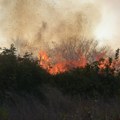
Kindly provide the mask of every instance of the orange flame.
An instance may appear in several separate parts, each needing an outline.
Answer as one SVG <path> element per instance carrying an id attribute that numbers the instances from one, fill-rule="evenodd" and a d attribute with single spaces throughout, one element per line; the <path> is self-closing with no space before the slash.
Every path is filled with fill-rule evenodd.
<path id="1" fill-rule="evenodd" d="M 41 67 L 42 65 L 42 68 L 48 70 L 50 67 L 49 63 L 50 65 L 50 59 L 45 51 L 40 51 L 39 54 L 38 58 L 40 63 L 39 63 Z"/>
<path id="2" fill-rule="evenodd" d="M 99 62 L 98 69 L 99 67 L 99 73 L 103 73 L 101 72 L 107 68 L 109 68 L 110 72 L 109 70 L 110 73 L 115 75 L 116 74 L 120 71 L 120 60 L 114 60 L 110 62 L 109 58 L 107 58 Z"/>
<path id="3" fill-rule="evenodd" d="M 85 67 L 87 63 L 87 61 L 85 57 L 83 56 L 81 56 L 79 60 L 72 60 L 66 61 L 68 60 L 64 61 L 60 61 L 54 64 L 53 65 L 50 56 L 49 58 L 46 52 L 44 51 L 40 51 L 39 53 L 38 60 L 39 58 L 39 63 L 41 67 L 49 72 L 49 73 L 55 75 L 53 74 L 63 73 L 70 70 L 74 68 L 81 67 Z"/>
<path id="4" fill-rule="evenodd" d="M 63 56 L 61 55 L 60 54 L 60 59 L 57 55 L 56 58 L 59 58 L 56 63 L 53 63 L 52 59 L 49 57 L 45 51 L 40 51 L 38 57 L 40 66 L 44 69 L 48 71 L 50 74 L 55 75 L 61 73 L 63 73 L 70 70 L 74 68 L 85 68 L 85 66 L 86 66 L 88 62 L 85 56 L 83 55 L 80 56 L 79 59 L 75 60 L 63 60 L 61 57 Z M 113 60 L 110 62 L 109 58 L 108 58 L 101 60 L 99 59 L 103 58 L 103 57 L 106 53 L 107 52 L 102 52 L 95 56 L 95 60 L 99 62 L 98 65 L 99 71 L 101 74 L 103 69 L 104 71 L 107 67 L 112 70 L 117 69 L 115 70 L 120 70 L 120 60 Z"/>
<path id="5" fill-rule="evenodd" d="M 104 56 L 106 55 L 106 50 L 105 52 L 101 52 L 101 53 L 95 55 L 95 60 L 98 61 Z"/>

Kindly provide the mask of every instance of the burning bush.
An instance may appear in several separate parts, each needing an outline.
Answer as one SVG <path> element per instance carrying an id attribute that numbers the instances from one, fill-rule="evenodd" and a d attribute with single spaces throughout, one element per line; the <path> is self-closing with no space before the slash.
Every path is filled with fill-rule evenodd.
<path id="1" fill-rule="evenodd" d="M 54 43 L 54 47 L 53 48 L 48 50 L 48 52 L 44 51 L 40 51 L 38 57 L 38 58 L 40 62 L 40 66 L 47 70 L 50 74 L 56 74 L 65 72 L 70 70 L 74 68 L 83 68 L 88 64 L 90 64 L 95 61 L 99 61 L 99 60 L 107 55 L 108 49 L 107 51 L 106 47 L 100 48 L 98 50 L 97 42 L 94 40 L 90 40 L 80 39 L 70 38 L 70 39 L 66 41 L 66 40 L 61 42 L 60 44 Z"/>
<path id="2" fill-rule="evenodd" d="M 16 49 L 12 44 L 10 48 L 10 49 L 5 48 L 1 51 L 0 56 L 0 91 L 1 95 L 4 95 L 11 91 L 16 92 L 27 92 L 35 94 L 40 93 L 40 88 L 42 84 L 49 84 L 58 88 L 63 91 L 63 93 L 74 95 L 90 96 L 94 97 L 99 96 L 110 96 L 119 95 L 120 93 L 120 88 L 119 90 L 120 82 L 120 63 L 118 51 L 116 53 L 115 59 L 111 58 L 108 58 L 100 59 L 91 63 L 87 60 L 86 56 L 82 55 L 78 56 L 77 60 L 76 58 L 66 60 L 66 59 L 60 57 L 58 61 L 60 62 L 54 62 L 51 57 L 48 56 L 46 52 L 42 51 L 39 52 L 39 60 L 36 60 L 32 58 L 31 54 L 27 53 L 23 56 L 16 55 Z M 102 54 L 104 53 L 100 53 L 100 55 Z"/>
<path id="3" fill-rule="evenodd" d="M 107 52 L 103 49 L 102 51 L 97 51 L 97 49 L 92 49 L 96 47 L 89 48 L 91 46 L 89 45 L 94 46 L 94 43 L 93 45 L 85 43 L 85 49 L 83 46 L 79 47 L 77 47 L 77 45 L 70 43 L 68 44 L 61 44 L 66 46 L 62 47 L 60 46 L 55 49 L 57 53 L 52 57 L 48 56 L 46 52 L 40 51 L 39 54 L 39 58 L 40 62 L 39 63 L 41 67 L 46 70 L 52 75 L 56 85 L 65 93 L 69 93 L 73 95 L 78 94 L 80 94 L 84 96 L 112 96 L 116 94 L 119 94 L 119 90 L 120 82 L 119 83 L 120 75 L 120 63 L 119 54 L 118 50 L 116 51 L 115 58 L 111 58 L 106 56 Z M 58 48 L 59 48 L 63 49 L 62 50 L 61 52 Z M 93 59 L 92 63 L 89 59 Z M 90 50 L 86 50 L 87 46 L 88 48 Z M 54 53 L 54 49 L 52 52 Z"/>

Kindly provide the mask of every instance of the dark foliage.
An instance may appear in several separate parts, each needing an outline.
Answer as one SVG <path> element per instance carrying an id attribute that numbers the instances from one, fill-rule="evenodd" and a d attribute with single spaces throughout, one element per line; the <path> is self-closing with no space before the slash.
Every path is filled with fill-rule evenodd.
<path id="1" fill-rule="evenodd" d="M 0 54 L 0 93 L 1 93 L 0 95 L 5 95 L 8 91 L 25 92 L 32 92 L 37 93 L 33 91 L 36 90 L 42 85 L 42 83 L 46 82 L 48 80 L 49 74 L 39 66 L 38 62 L 32 58 L 31 54 L 27 53 L 22 57 L 18 55 L 17 57 L 16 53 L 16 49 L 13 44 L 12 44 L 9 49 L 5 48 L 4 48 Z"/>
<path id="2" fill-rule="evenodd" d="M 113 97 L 117 95 L 120 95 L 120 73 L 118 72 L 119 73 L 115 76 L 116 75 L 112 74 L 113 71 L 108 67 L 102 71 L 102 74 L 99 73 L 98 62 L 94 62 L 93 64 L 89 65 L 88 65 L 84 68 L 78 68 L 70 71 L 63 74 L 59 74 L 55 76 L 53 76 L 57 87 L 66 94 L 69 94 L 73 96 L 75 95 L 79 95 L 85 97 L 90 97 L 94 98 L 101 97 Z"/>
<path id="3" fill-rule="evenodd" d="M 12 92 L 23 93 L 27 92 L 30 93 L 34 93 L 37 97 L 39 93 L 40 95 L 40 89 L 42 84 L 51 84 L 51 85 L 56 87 L 61 90 L 64 94 L 69 94 L 73 96 L 76 95 L 80 95 L 84 97 L 94 97 L 92 98 L 101 97 L 112 97 L 116 95 L 120 95 L 120 72 L 117 73 L 117 75 L 114 75 L 114 70 L 111 70 L 108 65 L 102 72 L 102 74 L 100 74 L 98 66 L 99 62 L 95 62 L 91 64 L 89 64 L 84 68 L 80 68 L 74 69 L 68 72 L 52 76 L 42 69 L 39 64 L 38 61 L 32 58 L 32 54 L 26 52 L 24 56 L 22 56 L 16 55 L 16 48 L 12 44 L 9 49 L 5 48 L 1 50 L 0 57 L 0 94 L 1 96 L 5 96 L 7 92 Z M 117 51 L 115 60 L 116 59 L 118 59 L 119 51 Z M 112 61 L 112 58 L 109 58 L 109 62 L 111 65 Z"/>
<path id="4" fill-rule="evenodd" d="M 117 49 L 116 51 L 115 58 L 116 60 L 120 57 L 119 56 L 120 49 Z"/>

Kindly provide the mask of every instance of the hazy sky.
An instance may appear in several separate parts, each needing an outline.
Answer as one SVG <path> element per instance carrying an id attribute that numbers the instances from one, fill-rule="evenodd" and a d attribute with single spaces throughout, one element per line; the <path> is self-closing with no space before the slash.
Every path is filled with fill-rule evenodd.
<path id="1" fill-rule="evenodd" d="M 28 41 L 30 42 L 28 43 L 38 43 L 34 45 L 37 47 L 40 40 L 41 39 L 45 40 L 47 39 L 51 40 L 56 39 L 60 36 L 64 36 L 64 30 L 68 32 L 76 35 L 76 31 L 78 30 L 76 26 L 74 27 L 73 26 L 76 21 L 76 18 L 74 21 L 74 15 L 78 14 L 79 11 L 85 12 L 86 15 L 88 15 L 88 18 L 93 26 L 95 25 L 94 29 L 90 29 L 94 34 L 96 39 L 102 44 L 107 44 L 114 48 L 119 47 L 120 47 L 120 0 L 0 0 L 0 46 L 4 46 L 9 44 L 14 41 L 16 45 L 23 44 Z M 84 5 L 89 4 L 93 5 L 92 7 L 87 10 L 86 6 Z M 62 24 L 62 28 L 58 29 Z M 16 40 L 16 39 L 20 39 L 21 40 Z M 32 47 L 31 45 L 30 48 Z"/>
<path id="2" fill-rule="evenodd" d="M 119 30 L 120 26 L 120 21 L 119 23 L 120 19 L 120 13 L 119 15 L 120 11 L 120 1 L 118 0 L 101 0 L 102 11 L 103 13 L 102 12 L 103 16 L 103 20 L 101 25 L 101 29 L 103 25 L 103 29 L 100 30 L 103 31 L 103 34 L 106 33 L 109 35 L 106 35 L 107 40 L 105 40 L 109 44 L 113 47 L 116 48 L 116 47 L 120 47 L 120 28 Z M 101 40 L 103 43 L 104 41 L 103 39 L 103 41 Z"/>

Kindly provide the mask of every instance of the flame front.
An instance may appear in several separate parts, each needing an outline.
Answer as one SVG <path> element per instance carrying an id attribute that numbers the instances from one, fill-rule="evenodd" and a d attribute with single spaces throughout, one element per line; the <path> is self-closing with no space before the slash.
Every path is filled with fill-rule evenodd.
<path id="1" fill-rule="evenodd" d="M 62 61 L 60 60 L 59 62 L 59 60 L 55 63 L 53 63 L 52 58 L 49 57 L 45 51 L 40 51 L 38 57 L 40 66 L 51 74 L 54 75 L 61 73 L 63 73 L 71 70 L 75 68 L 85 68 L 88 62 L 85 56 L 81 55 L 80 55 L 78 60 L 66 60 Z M 95 56 L 95 60 L 98 61 L 98 65 L 99 71 L 100 74 L 104 72 L 103 71 L 107 68 L 109 68 L 110 71 L 111 69 L 111 74 L 113 70 L 115 72 L 120 70 L 120 60 L 118 59 L 119 60 L 114 60 L 110 61 L 110 58 L 103 59 L 101 60 L 105 54 L 105 52 L 102 52 Z"/>
<path id="2" fill-rule="evenodd" d="M 55 75 L 53 74 L 63 73 L 70 70 L 74 68 L 82 67 L 83 68 L 86 66 L 87 62 L 86 58 L 83 56 L 79 57 L 81 58 L 77 60 L 70 60 L 60 61 L 56 63 L 52 64 L 52 59 L 49 57 L 48 56 L 46 52 L 42 51 L 39 52 L 38 60 L 39 58 L 39 63 L 41 67 L 49 72 L 49 73 Z"/>

